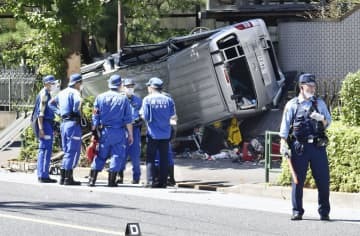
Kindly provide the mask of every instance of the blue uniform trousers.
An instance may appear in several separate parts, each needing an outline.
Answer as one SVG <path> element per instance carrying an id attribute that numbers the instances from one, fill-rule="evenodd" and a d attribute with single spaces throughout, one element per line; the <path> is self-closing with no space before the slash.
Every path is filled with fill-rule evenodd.
<path id="1" fill-rule="evenodd" d="M 168 158 L 168 165 L 170 166 L 174 166 L 173 154 L 172 147 L 171 143 L 169 142 Z M 155 161 L 155 163 L 158 167 L 160 160 L 160 158 L 159 151 L 157 151 Z"/>
<path id="2" fill-rule="evenodd" d="M 110 157 L 110 163 L 109 172 L 119 172 L 121 167 L 121 163 L 123 162 L 125 158 L 126 145 L 125 128 L 114 128 L 110 127 L 108 128 L 103 128 L 101 132 L 101 136 L 99 142 L 99 151 L 97 156 L 94 160 L 92 164 L 91 168 L 95 170 L 100 171 L 103 169 L 107 159 Z"/>
<path id="3" fill-rule="evenodd" d="M 140 170 L 140 165 L 141 145 L 141 126 L 134 126 L 133 129 L 133 144 L 129 145 L 127 141 L 126 144 L 126 152 L 125 157 L 122 162 L 121 165 L 120 171 L 124 171 L 126 167 L 127 157 L 130 156 L 130 159 L 132 163 L 133 179 L 133 180 L 137 181 L 140 180 L 141 171 Z"/>
<path id="4" fill-rule="evenodd" d="M 147 158 L 146 163 L 151 165 L 152 174 L 151 172 L 153 184 L 157 182 L 157 177 L 155 165 L 156 152 L 158 151 L 159 153 L 160 158 L 159 169 L 160 175 L 158 180 L 159 180 L 158 184 L 161 186 L 166 186 L 167 184 L 168 170 L 168 161 L 169 143 L 169 139 L 152 139 L 148 134 L 147 139 Z"/>
<path id="5" fill-rule="evenodd" d="M 63 121 L 60 128 L 61 130 L 62 148 L 64 152 L 64 155 L 62 163 L 62 168 L 66 170 L 71 170 L 75 168 L 79 160 L 81 149 L 81 138 L 82 134 L 81 127 L 79 123 L 75 121 Z"/>
<path id="6" fill-rule="evenodd" d="M 52 153 L 53 135 L 53 122 L 48 120 L 43 119 L 43 127 L 45 135 L 45 137 L 39 139 L 39 147 L 37 161 L 37 174 L 38 178 L 49 178 L 49 171 L 50 161 Z"/>
<path id="7" fill-rule="evenodd" d="M 314 144 L 310 143 L 304 143 L 303 155 L 299 155 L 295 152 L 294 145 L 291 145 L 291 149 L 292 155 L 291 160 L 298 179 L 298 185 L 292 183 L 292 198 L 293 214 L 304 214 L 303 203 L 303 189 L 307 171 L 309 164 L 318 189 L 318 211 L 320 215 L 328 215 L 330 211 L 329 194 L 329 180 L 330 182 L 328 161 L 326 151 L 326 147 L 318 147 Z"/>

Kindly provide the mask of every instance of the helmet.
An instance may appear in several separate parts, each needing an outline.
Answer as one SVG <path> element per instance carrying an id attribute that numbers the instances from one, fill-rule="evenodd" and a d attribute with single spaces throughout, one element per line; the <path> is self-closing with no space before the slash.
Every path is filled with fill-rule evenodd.
<path id="1" fill-rule="evenodd" d="M 116 89 L 121 86 L 122 80 L 121 81 L 121 76 L 117 74 L 115 74 L 111 76 L 108 81 L 108 87 L 111 89 Z"/>
<path id="2" fill-rule="evenodd" d="M 148 82 L 147 81 L 146 85 L 154 88 L 162 88 L 163 84 L 163 82 L 160 78 L 156 77 L 151 77 L 153 78 L 150 78 Z"/>
<path id="3" fill-rule="evenodd" d="M 74 75 L 73 73 L 70 77 L 70 80 L 68 85 L 71 86 L 72 86 L 81 81 L 82 81 L 82 76 L 80 74 L 76 73 Z"/>
<path id="4" fill-rule="evenodd" d="M 54 76 L 52 75 L 48 75 L 44 77 L 43 78 L 42 80 L 44 84 L 54 84 L 58 81 L 56 81 Z"/>
<path id="5" fill-rule="evenodd" d="M 123 85 L 126 86 L 135 85 L 135 83 L 133 79 L 127 78 L 125 80 L 124 78 Z"/>

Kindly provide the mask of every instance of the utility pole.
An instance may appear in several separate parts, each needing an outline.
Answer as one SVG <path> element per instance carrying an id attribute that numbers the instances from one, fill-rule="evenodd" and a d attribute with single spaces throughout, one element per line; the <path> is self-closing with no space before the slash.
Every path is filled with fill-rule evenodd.
<path id="1" fill-rule="evenodd" d="M 122 10 L 121 0 L 118 0 L 118 19 L 117 36 L 117 50 L 118 52 L 123 48 L 124 44 L 124 28 L 123 26 L 124 18 Z"/>

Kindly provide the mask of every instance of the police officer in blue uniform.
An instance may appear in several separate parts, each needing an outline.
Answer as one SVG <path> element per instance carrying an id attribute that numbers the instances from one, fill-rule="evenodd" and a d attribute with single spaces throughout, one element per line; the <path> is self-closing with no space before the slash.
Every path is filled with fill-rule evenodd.
<path id="1" fill-rule="evenodd" d="M 163 85 L 163 81 L 157 77 L 153 77 L 147 83 L 149 95 L 144 98 L 140 112 L 147 123 L 147 160 L 146 162 L 152 173 L 152 188 L 166 188 L 167 184 L 168 168 L 168 161 L 169 141 L 171 137 L 171 128 L 170 121 L 171 117 L 175 115 L 175 105 L 172 98 L 161 93 L 161 90 Z M 158 150 L 160 157 L 159 179 L 156 178 L 155 169 L 155 157 Z"/>
<path id="2" fill-rule="evenodd" d="M 110 77 L 108 83 L 109 91 L 103 93 L 97 96 L 94 103 L 94 110 L 92 118 L 92 123 L 93 138 L 99 140 L 99 151 L 91 166 L 89 182 L 89 186 L 95 186 L 97 175 L 104 167 L 106 161 L 109 156 L 111 157 L 108 179 L 108 187 L 117 187 L 116 179 L 117 173 L 120 171 L 121 165 L 125 158 L 126 142 L 130 145 L 133 143 L 132 116 L 130 104 L 128 99 L 124 94 L 120 93 L 121 89 L 121 77 L 115 74 Z M 98 131 L 100 131 L 100 135 L 98 135 Z"/>
<path id="3" fill-rule="evenodd" d="M 292 180 L 292 202 L 293 212 L 291 220 L 301 220 L 304 213 L 302 197 L 304 184 L 309 163 L 318 189 L 318 210 L 321 220 L 329 220 L 330 205 L 329 200 L 329 168 L 326 150 L 327 138 L 325 134 L 325 129 L 331 124 L 331 117 L 326 105 L 322 99 L 315 96 L 316 87 L 315 76 L 311 74 L 302 74 L 299 78 L 299 85 L 300 91 L 299 95 L 291 100 L 286 104 L 280 129 L 280 134 L 281 140 L 280 151 L 283 156 L 291 157 L 291 161 L 293 168 L 298 180 L 297 184 Z"/>
<path id="4" fill-rule="evenodd" d="M 142 120 L 139 114 L 140 109 L 142 104 L 142 99 L 134 94 L 135 83 L 132 79 L 128 78 L 123 80 L 124 91 L 130 103 L 132 117 L 133 131 L 133 142 L 130 146 L 128 142 L 126 145 L 126 158 L 123 159 L 120 170 L 119 174 L 120 178 L 119 177 L 118 183 L 123 184 L 123 172 L 126 166 L 127 158 L 129 156 L 132 163 L 133 178 L 132 183 L 135 184 L 139 184 L 141 172 L 140 169 L 141 141 L 141 136 Z"/>
<path id="5" fill-rule="evenodd" d="M 56 183 L 57 181 L 49 177 L 49 173 L 50 159 L 52 154 L 53 138 L 53 128 L 55 113 L 49 108 L 48 103 L 51 98 L 51 92 L 57 89 L 57 82 L 53 75 L 49 75 L 45 77 L 44 76 L 43 81 L 44 87 L 39 93 L 36 100 L 34 111 L 32 119 L 36 122 L 36 133 L 39 140 L 39 148 L 37 160 L 37 171 L 38 181 L 42 183 Z"/>
<path id="6" fill-rule="evenodd" d="M 55 112 L 61 116 L 62 120 L 60 128 L 61 132 L 62 147 L 64 154 L 61 171 L 60 184 L 69 185 L 80 185 L 80 181 L 75 181 L 73 177 L 73 169 L 76 167 L 79 160 L 81 148 L 81 141 L 82 133 L 80 124 L 81 116 L 81 104 L 82 100 L 80 92 L 82 85 L 82 76 L 79 74 L 72 74 L 67 88 L 61 91 L 57 96 L 50 100 L 49 105 Z"/>

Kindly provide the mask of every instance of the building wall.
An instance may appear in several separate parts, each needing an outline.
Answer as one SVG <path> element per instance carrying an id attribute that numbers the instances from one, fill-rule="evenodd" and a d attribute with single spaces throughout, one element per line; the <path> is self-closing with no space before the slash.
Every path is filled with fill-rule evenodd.
<path id="1" fill-rule="evenodd" d="M 360 69 L 360 7 L 349 15 L 337 21 L 315 21 L 293 22 L 280 22 L 278 26 L 279 38 L 279 60 L 282 67 L 283 71 L 289 71 L 294 70 L 314 73 L 319 79 L 334 79 L 341 80 L 350 72 L 355 72 Z"/>

